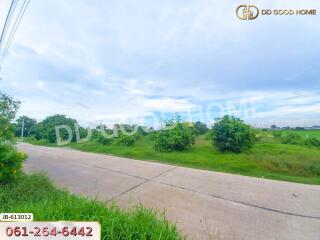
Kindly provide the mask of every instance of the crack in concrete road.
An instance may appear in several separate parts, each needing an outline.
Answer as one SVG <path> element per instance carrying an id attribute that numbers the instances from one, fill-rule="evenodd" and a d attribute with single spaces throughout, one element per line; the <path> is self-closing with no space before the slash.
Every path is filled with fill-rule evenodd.
<path id="1" fill-rule="evenodd" d="M 119 194 L 106 202 L 111 202 L 115 200 L 121 196 L 151 181 L 166 185 L 175 188 L 177 188 L 195 193 L 206 196 L 227 201 L 234 203 L 242 204 L 243 205 L 260 209 L 277 213 L 282 214 L 293 216 L 320 220 L 320 217 L 316 216 L 312 216 L 294 213 L 286 211 L 279 210 L 261 206 L 247 202 L 240 201 L 223 197 L 218 195 L 210 194 L 203 193 L 189 188 L 186 188 L 172 184 L 164 183 L 166 182 L 156 181 L 156 177 L 157 178 L 163 175 L 176 169 L 178 167 L 174 167 L 163 172 L 152 178 L 144 178 L 134 175 L 114 170 L 96 165 L 84 163 L 78 163 L 78 162 L 75 164 L 101 169 L 119 174 L 137 178 L 143 180 L 143 182 L 138 184 Z"/>
<path id="2" fill-rule="evenodd" d="M 146 177 L 143 182 L 135 186 L 134 186 L 123 192 L 122 192 L 116 196 L 111 199 L 107 201 L 108 202 L 106 203 L 111 202 L 125 194 L 139 187 L 148 182 L 152 181 L 156 178 L 159 177 L 164 174 L 168 172 L 172 171 L 177 167 L 173 167 L 173 168 L 167 170 L 150 179 L 146 179 Z M 121 174 L 128 175 L 124 173 L 123 173 Z M 128 176 L 130 176 L 129 174 Z"/>
<path id="3" fill-rule="evenodd" d="M 246 202 L 239 201 L 212 194 L 207 194 L 191 189 L 186 188 L 179 186 L 170 184 L 163 182 L 156 181 L 156 182 L 169 186 L 176 188 L 182 189 L 188 191 L 189 191 L 202 195 L 231 202 L 240 204 L 251 207 L 257 208 L 259 209 L 268 211 L 283 214 L 293 216 L 307 218 L 320 220 L 320 217 L 298 214 L 290 212 L 284 211 L 279 210 L 265 207 L 261 206 Z"/>

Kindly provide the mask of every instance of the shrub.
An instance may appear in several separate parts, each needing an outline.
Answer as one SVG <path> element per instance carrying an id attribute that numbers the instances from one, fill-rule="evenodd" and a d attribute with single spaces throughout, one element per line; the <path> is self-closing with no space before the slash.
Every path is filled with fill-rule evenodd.
<path id="1" fill-rule="evenodd" d="M 281 137 L 281 143 L 285 144 L 302 145 L 303 145 L 303 140 L 301 136 L 295 133 L 290 132 L 285 135 Z"/>
<path id="2" fill-rule="evenodd" d="M 26 156 L 26 155 L 22 153 L 17 151 L 15 147 L 10 144 L 0 143 L 0 182 L 9 182 L 13 180 L 21 171 L 23 162 L 25 160 Z"/>
<path id="3" fill-rule="evenodd" d="M 133 146 L 135 144 L 135 140 L 136 141 L 134 136 L 122 134 L 118 137 L 117 142 L 120 145 L 129 146 Z"/>
<path id="4" fill-rule="evenodd" d="M 108 145 L 112 143 L 112 139 L 110 138 L 108 138 L 104 136 L 100 133 L 99 132 L 96 138 L 98 143 L 101 143 L 103 145 Z"/>
<path id="5" fill-rule="evenodd" d="M 9 141 L 7 140 L 12 140 L 13 136 L 13 130 L 14 130 L 12 125 L 8 119 L 0 115 L 0 142 Z"/>
<path id="6" fill-rule="evenodd" d="M 218 120 L 214 125 L 212 129 L 213 144 L 222 152 L 226 151 L 237 152 L 239 153 L 249 149 L 252 147 L 255 141 L 255 135 L 254 131 L 252 127 L 244 123 L 241 119 L 231 116 L 224 116 L 223 118 Z"/>
<path id="7" fill-rule="evenodd" d="M 193 144 L 194 144 L 194 137 L 191 129 L 179 122 L 177 122 L 175 127 L 170 126 L 174 128 L 168 129 L 163 129 L 159 131 L 156 135 L 155 140 L 155 146 L 156 150 L 161 151 L 180 151 L 184 150 L 188 148 Z"/>
<path id="8" fill-rule="evenodd" d="M 276 138 L 281 138 L 282 134 L 282 132 L 280 131 L 272 131 L 272 135 Z"/>
<path id="9" fill-rule="evenodd" d="M 208 141 L 213 139 L 213 132 L 212 131 L 208 131 L 205 135 L 205 140 L 207 140 Z"/>
<path id="10" fill-rule="evenodd" d="M 319 147 L 320 147 L 320 140 L 318 140 L 318 139 L 314 137 L 309 137 L 311 138 L 308 138 L 304 140 L 304 144 L 308 146 Z"/>

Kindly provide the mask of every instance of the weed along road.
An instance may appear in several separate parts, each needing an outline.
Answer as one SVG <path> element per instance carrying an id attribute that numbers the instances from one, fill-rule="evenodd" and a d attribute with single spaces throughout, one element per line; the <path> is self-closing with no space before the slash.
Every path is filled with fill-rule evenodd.
<path id="1" fill-rule="evenodd" d="M 140 161 L 106 155 L 101 155 L 63 148 L 49 148 L 20 143 L 17 147 L 29 156 L 25 164 L 25 171 L 46 171 L 57 186 L 64 187 L 75 193 L 109 202 L 115 201 L 122 207 L 130 207 L 141 203 L 146 207 L 165 211 L 167 217 L 170 221 L 175 222 L 183 234 L 187 234 L 188 239 L 243 239 L 247 240 L 266 239 L 309 239 L 320 240 L 320 186 L 290 183 L 194 169 L 179 167 L 151 162 Z"/>

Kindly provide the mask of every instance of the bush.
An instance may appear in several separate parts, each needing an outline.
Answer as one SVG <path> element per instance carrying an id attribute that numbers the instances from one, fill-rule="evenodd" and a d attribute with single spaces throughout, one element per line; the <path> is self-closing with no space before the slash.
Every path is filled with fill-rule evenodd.
<path id="1" fill-rule="evenodd" d="M 170 126 L 174 128 L 170 129 L 163 129 L 158 132 L 155 138 L 155 146 L 156 150 L 161 151 L 180 151 L 184 150 L 188 148 L 193 144 L 194 144 L 194 137 L 191 129 L 179 122 L 177 122 L 175 127 Z M 171 125 L 166 125 L 169 126 Z"/>
<path id="2" fill-rule="evenodd" d="M 272 131 L 272 135 L 276 138 L 281 138 L 282 134 L 282 132 L 280 131 Z"/>
<path id="3" fill-rule="evenodd" d="M 281 143 L 285 144 L 302 145 L 303 145 L 303 140 L 301 136 L 295 133 L 290 132 L 286 134 L 287 135 L 281 137 Z"/>
<path id="4" fill-rule="evenodd" d="M 216 122 L 212 128 L 213 144 L 222 152 L 226 151 L 237 152 L 239 153 L 249 149 L 252 147 L 255 141 L 255 135 L 254 131 L 252 127 L 244 123 L 241 119 L 231 116 L 225 116 Z"/>
<path id="5" fill-rule="evenodd" d="M 304 144 L 307 146 L 320 147 L 320 140 L 318 140 L 318 139 L 314 137 L 309 137 L 311 138 L 308 138 L 304 140 Z"/>
<path id="6" fill-rule="evenodd" d="M 0 143 L 0 182 L 9 182 L 13 180 L 16 176 L 20 174 L 22 167 L 23 161 L 25 160 L 26 156 L 26 155 L 22 153 L 17 151 L 15 147 L 10 144 L 8 144 Z"/>
<path id="7" fill-rule="evenodd" d="M 12 125 L 8 119 L 0 115 L 0 142 L 8 141 L 9 140 L 11 141 L 13 138 L 13 130 L 14 130 Z"/>
<path id="8" fill-rule="evenodd" d="M 134 136 L 122 134 L 118 137 L 117 142 L 120 145 L 129 146 L 133 146 L 135 144 L 135 140 L 136 141 Z"/>
<path id="9" fill-rule="evenodd" d="M 110 138 L 108 138 L 104 136 L 100 133 L 98 133 L 96 137 L 97 142 L 102 144 L 103 145 L 108 145 L 112 143 L 112 139 Z"/>

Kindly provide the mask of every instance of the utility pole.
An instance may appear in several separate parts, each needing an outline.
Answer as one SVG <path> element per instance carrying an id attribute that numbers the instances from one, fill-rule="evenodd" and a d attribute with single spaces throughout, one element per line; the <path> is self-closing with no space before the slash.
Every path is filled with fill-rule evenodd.
<path id="1" fill-rule="evenodd" d="M 22 125 L 21 132 L 21 140 L 23 143 L 24 133 L 24 123 L 25 125 L 24 120 L 24 115 L 23 117 Z"/>

